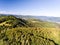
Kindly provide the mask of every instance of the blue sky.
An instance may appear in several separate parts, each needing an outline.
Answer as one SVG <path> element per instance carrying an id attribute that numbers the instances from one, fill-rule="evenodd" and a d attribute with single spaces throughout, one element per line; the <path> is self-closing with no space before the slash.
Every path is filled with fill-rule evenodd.
<path id="1" fill-rule="evenodd" d="M 60 17 L 60 0 L 0 0 L 0 13 L 7 14 L 14 14 L 25 15 L 29 15 L 38 16 L 36 15 L 41 16 L 51 16 Z"/>

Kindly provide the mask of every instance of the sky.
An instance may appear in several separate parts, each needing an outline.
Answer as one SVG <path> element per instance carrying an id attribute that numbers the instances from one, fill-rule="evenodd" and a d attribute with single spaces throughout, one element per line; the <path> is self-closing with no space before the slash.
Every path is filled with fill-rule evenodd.
<path id="1" fill-rule="evenodd" d="M 22 15 L 26 15 L 39 16 L 51 16 L 60 17 L 60 0 L 0 0 L 0 14 L 13 14 Z"/>

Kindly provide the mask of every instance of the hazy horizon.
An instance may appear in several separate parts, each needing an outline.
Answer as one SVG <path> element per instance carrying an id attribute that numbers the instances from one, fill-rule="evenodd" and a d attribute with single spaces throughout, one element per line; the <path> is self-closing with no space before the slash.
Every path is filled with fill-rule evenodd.
<path id="1" fill-rule="evenodd" d="M 31 16 L 29 15 L 34 16 L 47 16 L 60 17 L 60 5 L 59 7 L 60 3 L 60 0 L 0 0 L 0 14 L 10 14 L 23 15 L 27 15 Z"/>

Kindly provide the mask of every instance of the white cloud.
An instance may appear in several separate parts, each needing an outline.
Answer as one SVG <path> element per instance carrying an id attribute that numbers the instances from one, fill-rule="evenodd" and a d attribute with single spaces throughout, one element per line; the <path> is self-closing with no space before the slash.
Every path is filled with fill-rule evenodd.
<path id="1" fill-rule="evenodd" d="M 49 16 L 60 17 L 60 11 L 54 11 L 56 12 L 52 11 L 48 11 L 40 10 L 42 11 L 37 10 L 39 11 L 22 11 L 18 12 L 20 11 L 15 12 L 9 11 L 11 12 L 4 11 L 0 11 L 0 14 L 12 14 L 23 15 L 27 15 L 40 16 Z"/>
<path id="2" fill-rule="evenodd" d="M 10 12 L 4 11 L 0 11 L 0 14 L 19 14 L 19 12 Z"/>

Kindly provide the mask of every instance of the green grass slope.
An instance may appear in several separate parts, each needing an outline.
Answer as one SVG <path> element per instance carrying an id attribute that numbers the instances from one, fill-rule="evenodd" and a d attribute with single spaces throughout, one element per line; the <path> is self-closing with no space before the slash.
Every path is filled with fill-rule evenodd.
<path id="1" fill-rule="evenodd" d="M 60 45 L 60 35 L 59 37 L 60 33 L 60 30 L 55 30 L 58 28 L 35 28 L 31 27 L 33 28 L 29 27 L 27 28 L 25 27 L 19 27 L 17 28 L 9 29 L 1 31 L 0 36 L 0 45 Z"/>
<path id="2" fill-rule="evenodd" d="M 49 27 L 47 28 L 55 27 L 55 28 L 60 26 L 60 25 L 55 23 L 42 21 L 43 20 L 34 19 L 30 19 L 24 20 L 26 19 L 17 18 L 11 15 L 7 16 L 0 16 L 0 26 L 11 27 L 9 28 L 20 27 Z"/>
<path id="3" fill-rule="evenodd" d="M 0 45 L 60 45 L 60 28 L 59 27 L 60 25 L 55 23 L 49 22 L 45 22 L 41 20 L 33 19 L 29 19 L 25 20 L 20 18 L 17 18 L 13 16 L 0 16 Z"/>
<path id="4" fill-rule="evenodd" d="M 40 27 L 40 28 L 42 27 L 47 28 L 45 27 L 50 28 L 60 28 L 60 24 L 55 23 L 51 22 L 44 21 L 36 19 L 27 19 L 27 20 L 30 24 L 31 25 L 34 27 Z"/>
<path id="5" fill-rule="evenodd" d="M 28 27 L 32 26 L 28 23 L 29 22 L 23 19 L 14 17 L 15 16 L 9 15 L 11 16 L 0 16 L 0 28 L 1 26 L 7 28 L 5 27 L 9 28 L 22 27 Z"/>

